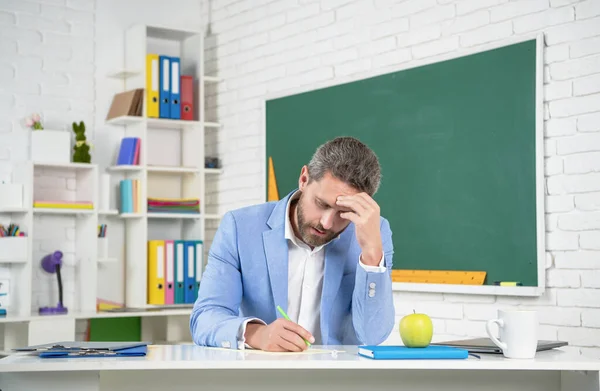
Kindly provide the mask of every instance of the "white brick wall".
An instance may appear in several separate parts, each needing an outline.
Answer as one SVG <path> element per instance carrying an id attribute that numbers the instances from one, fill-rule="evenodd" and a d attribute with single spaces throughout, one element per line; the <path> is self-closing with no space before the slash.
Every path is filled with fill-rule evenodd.
<path id="1" fill-rule="evenodd" d="M 10 161 L 26 160 L 29 156 L 28 131 L 23 125 L 24 118 L 34 112 L 41 113 L 45 128 L 71 132 L 71 122 L 83 120 L 87 125 L 87 138 L 93 140 L 94 102 L 94 0 L 40 1 L 1 0 L 0 5 L 0 149 L 0 171 L 10 171 Z M 56 305 L 58 298 L 55 276 L 45 273 L 38 265 L 43 256 L 58 249 L 63 250 L 65 265 L 63 271 L 65 305 L 72 308 L 75 297 L 74 218 L 45 216 L 35 217 L 34 224 L 35 236 L 33 257 L 35 282 L 31 309 L 36 312 L 40 306 Z M 36 177 L 35 196 L 72 198 L 74 189 L 72 180 L 51 171 Z"/>
<path id="2" fill-rule="evenodd" d="M 213 146 L 223 159 L 227 172 L 215 186 L 219 189 L 215 194 L 221 211 L 263 201 L 263 189 L 255 186 L 264 182 L 263 170 L 246 170 L 246 165 L 260 160 L 259 168 L 263 167 L 262 144 L 249 146 L 236 140 L 247 140 L 249 135 L 263 135 L 260 121 L 254 116 L 248 121 L 241 119 L 260 108 L 267 94 L 278 94 L 295 87 L 309 88 L 323 82 L 331 84 L 348 75 L 359 77 L 375 70 L 476 46 L 534 32 L 545 32 L 545 141 L 547 248 L 551 256 L 547 277 L 548 291 L 542 298 L 517 298 L 439 294 L 396 293 L 397 318 L 414 310 L 428 312 L 434 319 L 437 339 L 484 334 L 484 321 L 496 315 L 497 309 L 519 306 L 540 310 L 541 338 L 561 338 L 571 342 L 573 350 L 595 357 L 600 357 L 600 219 L 600 58 L 600 3 L 596 0 L 409 0 L 398 2 L 391 0 L 281 1 L 281 9 L 273 10 L 273 2 L 259 2 L 250 10 L 235 10 L 246 1 L 212 1 L 212 46 L 215 56 L 207 65 L 225 80 L 210 100 L 226 124 L 221 134 L 222 142 Z M 262 19 L 279 21 L 270 29 L 260 30 L 269 33 L 266 42 L 262 33 L 242 26 Z M 400 343 L 396 329 L 388 342 Z M 247 49 L 242 42 L 253 42 L 257 45 Z M 248 192 L 242 192 L 245 182 Z"/>
<path id="3" fill-rule="evenodd" d="M 540 310 L 541 337 L 567 339 L 580 353 L 600 358 L 600 244 L 600 83 L 600 11 L 597 0 L 449 0 L 407 0 L 400 3 L 390 0 L 287 0 L 252 2 L 244 0 L 219 0 L 211 2 L 211 35 L 207 40 L 207 69 L 225 79 L 207 98 L 208 111 L 225 125 L 217 137 L 208 137 L 207 151 L 218 153 L 227 169 L 221 180 L 211 180 L 208 201 L 221 211 L 263 201 L 264 163 L 260 109 L 267 94 L 278 94 L 292 88 L 314 86 L 323 82 L 334 84 L 339 77 L 365 75 L 374 70 L 423 59 L 531 32 L 545 32 L 545 145 L 547 247 L 553 258 L 547 277 L 548 290 L 542 298 L 516 298 L 443 294 L 396 293 L 397 319 L 413 309 L 429 313 L 434 319 L 437 339 L 483 335 L 483 325 L 499 308 L 526 307 Z M 0 177 L 10 171 L 9 161 L 28 158 L 27 136 L 22 127 L 22 118 L 34 111 L 42 112 L 47 127 L 68 130 L 68 124 L 77 118 L 92 124 L 96 114 L 94 71 L 97 60 L 94 55 L 96 21 L 94 0 L 19 1 L 3 0 L 0 4 Z M 35 245 L 38 257 L 59 242 L 69 253 L 74 229 L 72 221 L 38 219 L 35 227 L 42 238 Z M 53 182 L 40 181 L 46 191 L 69 192 L 66 177 Z M 34 298 L 34 306 L 46 304 L 44 293 L 53 288 L 41 286 Z M 65 288 L 72 289 L 72 277 L 67 267 Z M 400 343 L 396 329 L 388 342 Z M 198 0 L 207 11 L 207 0 Z M 93 125 L 88 134 L 93 139 Z"/>

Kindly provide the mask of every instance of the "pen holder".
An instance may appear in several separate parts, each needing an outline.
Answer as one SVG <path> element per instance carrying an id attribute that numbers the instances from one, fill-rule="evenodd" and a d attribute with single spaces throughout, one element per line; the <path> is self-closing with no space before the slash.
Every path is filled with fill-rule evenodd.
<path id="1" fill-rule="evenodd" d="M 63 306 L 63 295 L 62 280 L 60 271 L 62 264 L 62 259 L 63 255 L 61 251 L 56 251 L 52 253 L 45 256 L 41 261 L 42 267 L 46 272 L 51 273 L 56 273 L 57 277 L 59 294 L 59 301 L 57 307 L 40 307 L 39 312 L 41 315 L 60 314 L 66 314 L 69 310 Z"/>

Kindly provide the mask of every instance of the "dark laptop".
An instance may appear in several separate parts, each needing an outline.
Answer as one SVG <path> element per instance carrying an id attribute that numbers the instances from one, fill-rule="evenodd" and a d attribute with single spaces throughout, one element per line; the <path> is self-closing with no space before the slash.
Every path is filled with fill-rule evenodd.
<path id="1" fill-rule="evenodd" d="M 431 345 L 439 345 L 448 346 L 466 349 L 471 353 L 490 353 L 501 354 L 502 350 L 498 347 L 488 338 L 474 338 L 472 339 L 456 340 L 431 343 Z M 542 351 L 569 345 L 568 343 L 563 341 L 556 341 L 540 340 L 538 342 L 537 351 Z"/>

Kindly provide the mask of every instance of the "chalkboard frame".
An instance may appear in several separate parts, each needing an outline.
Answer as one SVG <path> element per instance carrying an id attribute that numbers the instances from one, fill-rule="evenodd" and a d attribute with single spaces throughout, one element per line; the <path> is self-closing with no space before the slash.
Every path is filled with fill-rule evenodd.
<path id="1" fill-rule="evenodd" d="M 544 92 L 543 88 L 544 78 L 544 33 L 536 33 L 506 39 L 496 42 L 481 45 L 474 48 L 467 48 L 421 60 L 414 60 L 394 66 L 389 66 L 356 75 L 332 78 L 306 86 L 293 87 L 274 93 L 268 93 L 263 100 L 261 108 L 261 128 L 263 141 L 261 154 L 262 166 L 261 176 L 263 200 L 267 202 L 267 172 L 268 164 L 266 147 L 267 141 L 267 102 L 271 100 L 367 79 L 378 76 L 454 59 L 534 40 L 536 41 L 536 80 L 535 103 L 535 123 L 536 221 L 537 256 L 537 286 L 510 286 L 437 284 L 415 283 L 393 283 L 393 290 L 399 292 L 412 292 L 512 296 L 535 297 L 542 296 L 546 289 L 546 266 L 547 262 L 546 245 L 545 204 L 544 143 Z"/>

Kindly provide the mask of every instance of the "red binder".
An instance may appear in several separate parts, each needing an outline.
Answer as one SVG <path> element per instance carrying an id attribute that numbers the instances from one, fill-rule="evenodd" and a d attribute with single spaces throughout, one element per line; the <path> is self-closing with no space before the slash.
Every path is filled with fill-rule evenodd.
<path id="1" fill-rule="evenodd" d="M 183 75 L 180 77 L 181 97 L 181 120 L 194 120 L 193 108 L 194 100 L 193 81 L 193 77 L 188 75 Z"/>

